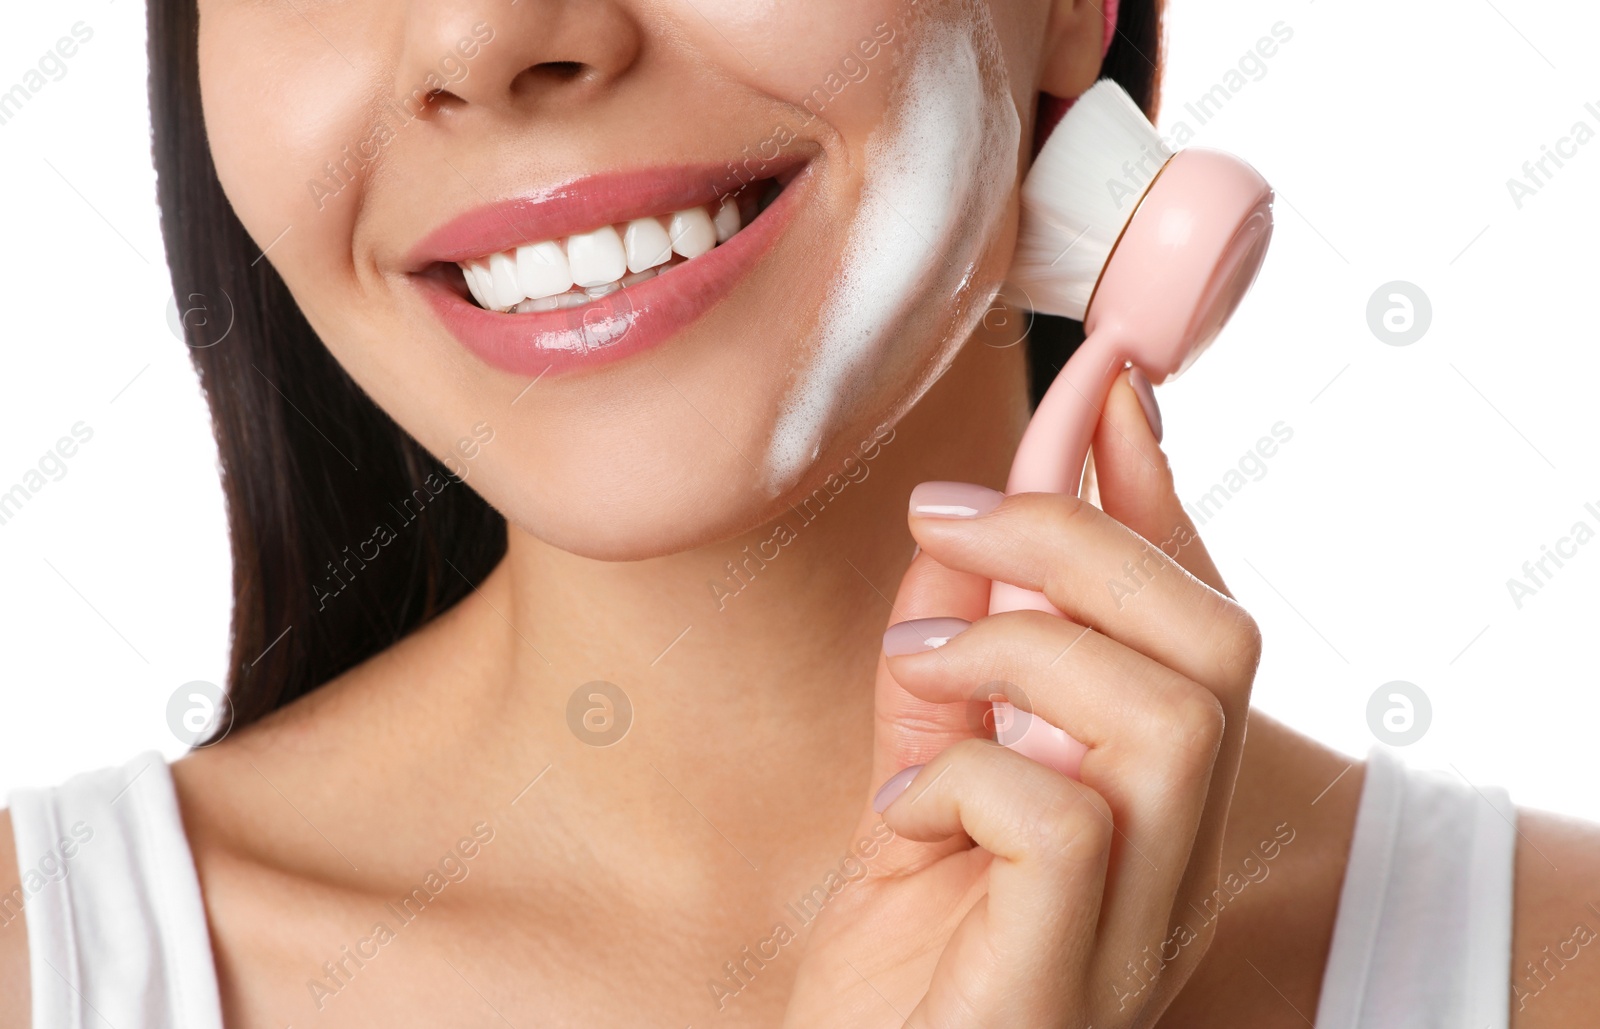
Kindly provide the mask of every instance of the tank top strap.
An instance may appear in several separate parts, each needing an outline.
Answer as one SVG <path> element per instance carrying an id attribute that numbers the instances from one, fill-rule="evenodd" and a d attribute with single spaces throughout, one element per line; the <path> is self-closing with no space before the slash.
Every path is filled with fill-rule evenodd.
<path id="1" fill-rule="evenodd" d="M 1516 812 L 1503 788 L 1470 784 L 1461 775 L 1411 769 L 1388 748 L 1377 746 L 1370 754 L 1317 1013 L 1316 1029 L 1498 1029 L 1508 1028 Z"/>
<path id="2" fill-rule="evenodd" d="M 17 854 L 21 900 L 26 915 L 34 1029 L 98 1029 L 108 1024 L 124 1029 L 222 1029 L 221 1009 L 204 907 L 168 764 L 158 751 L 145 752 L 124 765 L 81 774 L 54 788 L 16 790 L 8 796 Z"/>

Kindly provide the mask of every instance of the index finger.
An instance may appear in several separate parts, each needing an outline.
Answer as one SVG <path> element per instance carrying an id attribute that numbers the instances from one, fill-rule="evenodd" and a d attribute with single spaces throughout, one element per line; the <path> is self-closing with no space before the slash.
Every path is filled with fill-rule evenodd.
<path id="1" fill-rule="evenodd" d="M 1246 697 L 1260 653 L 1260 635 L 1252 619 L 1237 603 L 1194 576 L 1165 551 L 1083 499 L 1067 495 L 1019 494 L 983 503 L 984 510 L 967 517 L 950 517 L 927 513 L 950 509 L 940 498 L 953 484 L 924 482 L 913 494 L 912 531 L 927 551 L 947 566 L 1041 593 L 1069 617 L 1213 690 L 1232 716 Z M 971 502 L 973 487 L 956 483 L 955 490 Z"/>

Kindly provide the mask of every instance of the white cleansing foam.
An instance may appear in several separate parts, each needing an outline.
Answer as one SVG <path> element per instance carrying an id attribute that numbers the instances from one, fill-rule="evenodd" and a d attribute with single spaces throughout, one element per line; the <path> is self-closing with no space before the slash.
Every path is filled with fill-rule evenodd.
<path id="1" fill-rule="evenodd" d="M 869 376 L 918 287 L 944 263 L 954 268 L 958 283 L 952 301 L 968 288 L 980 248 L 957 238 L 964 223 L 976 222 L 978 233 L 986 232 L 1005 200 L 1015 174 L 1020 122 L 1004 78 L 997 41 L 984 6 L 960 2 L 966 16 L 942 23 L 928 15 L 908 43 L 908 67 L 894 89 L 889 116 L 868 142 L 863 192 L 837 276 L 825 297 L 809 364 L 800 370 L 780 413 L 767 456 L 767 488 L 775 494 L 791 486 L 818 457 L 833 417 Z M 973 325 L 946 338 L 914 393 L 893 415 L 898 419 L 945 370 Z"/>

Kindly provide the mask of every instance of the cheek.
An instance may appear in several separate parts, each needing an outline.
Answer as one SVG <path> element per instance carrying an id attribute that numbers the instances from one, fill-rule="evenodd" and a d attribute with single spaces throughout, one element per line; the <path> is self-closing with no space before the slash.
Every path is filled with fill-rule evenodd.
<path id="1" fill-rule="evenodd" d="M 826 438 L 866 407 L 884 405 L 880 382 L 903 382 L 905 391 L 890 407 L 896 419 L 944 372 L 986 306 L 999 275 L 990 257 L 1000 236 L 1016 174 L 1021 125 L 1007 77 L 999 39 L 985 8 L 961 2 L 930 0 L 913 19 L 899 19 L 894 51 L 893 90 L 859 157 L 863 179 L 858 204 L 843 239 L 839 269 L 826 295 L 810 358 L 786 399 L 768 453 L 769 491 L 787 490 L 816 457 Z"/>
<path id="2" fill-rule="evenodd" d="M 199 54 L 200 81 L 206 126 L 218 177 L 238 218 L 288 287 L 305 318 L 341 364 L 367 388 L 388 395 L 385 382 L 404 373 L 405 369 L 372 343 L 376 337 L 370 306 L 358 303 L 371 287 L 372 274 L 357 261 L 357 220 L 375 163 L 360 157 L 378 122 L 374 114 L 384 97 L 372 84 L 393 77 L 391 34 L 395 27 L 375 18 L 373 8 L 359 4 L 318 14 L 319 27 L 336 39 L 366 39 L 368 46 L 343 48 L 344 57 L 285 4 L 228 4 L 213 16 L 202 14 Z M 428 411 L 439 420 L 450 420 L 453 411 Z"/>
<path id="3" fill-rule="evenodd" d="M 674 0 L 681 10 L 672 17 L 701 52 L 716 56 L 717 73 L 736 77 L 758 92 L 792 106 L 795 112 L 775 112 L 781 124 L 793 126 L 796 113 L 808 129 L 815 129 L 817 116 L 844 141 L 866 133 L 881 118 L 900 41 L 895 33 L 909 5 L 902 0 L 692 0 Z"/>
<path id="4" fill-rule="evenodd" d="M 203 13 L 199 43 L 200 81 L 206 128 L 219 179 L 241 221 L 261 248 L 272 246 L 273 260 L 299 294 L 298 282 L 331 283 L 347 281 L 352 272 L 349 241 L 357 205 L 328 203 L 330 189 L 340 189 L 338 165 L 370 125 L 367 83 L 360 69 L 375 58 L 370 52 L 350 54 L 354 68 L 304 22 L 276 5 L 229 5 L 223 10 Z"/>

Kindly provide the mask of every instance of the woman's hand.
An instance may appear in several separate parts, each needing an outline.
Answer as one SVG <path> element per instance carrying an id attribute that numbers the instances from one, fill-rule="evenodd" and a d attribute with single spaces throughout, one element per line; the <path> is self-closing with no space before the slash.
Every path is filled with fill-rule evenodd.
<path id="1" fill-rule="evenodd" d="M 1157 1021 L 1209 945 L 1209 934 L 1190 931 L 1183 913 L 1217 889 L 1224 826 L 1238 766 L 1260 638 L 1254 622 L 1230 597 L 1175 495 L 1167 462 L 1125 374 L 1114 386 L 1094 444 L 1103 511 L 1073 497 L 1021 494 L 973 517 L 916 514 L 917 503 L 952 506 L 950 484 L 924 484 L 914 496 L 910 527 L 922 549 L 901 583 L 877 678 L 874 773 L 882 819 L 896 835 L 867 861 L 868 874 L 831 897 L 813 928 L 784 1023 L 795 1029 L 850 1027 L 1148 1027 Z M 1089 747 L 1077 782 L 991 742 L 982 722 L 990 699 L 1006 699 L 1064 729 Z M 1043 592 L 1066 617 L 1023 611 L 985 617 L 991 578 Z M 857 837 L 871 837 L 881 817 L 867 804 Z M 977 509 L 995 503 L 994 495 L 965 486 Z"/>

